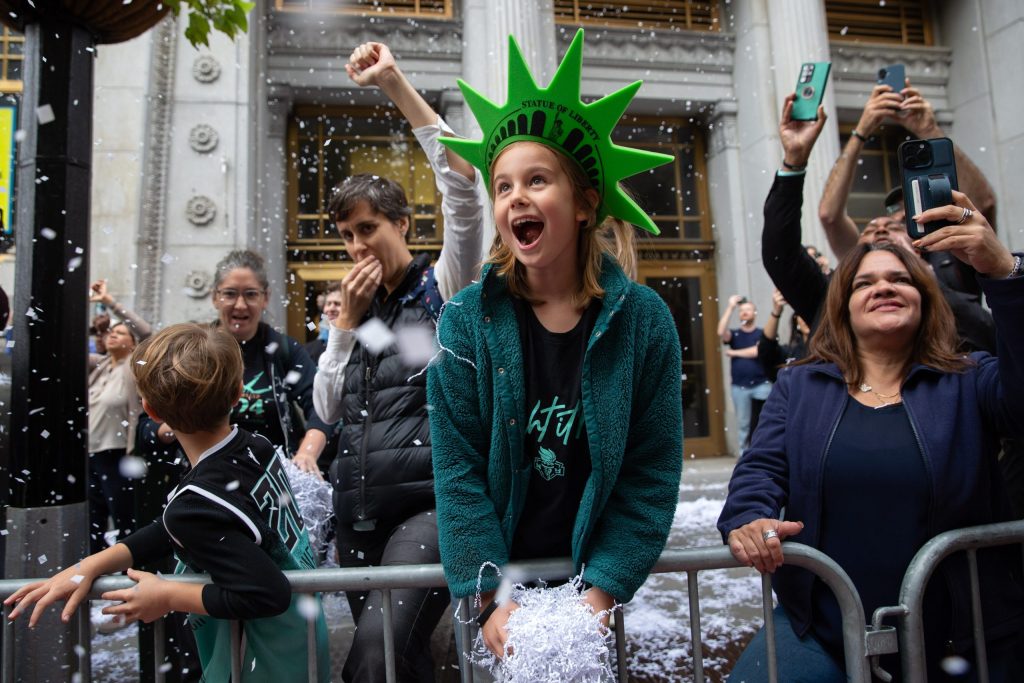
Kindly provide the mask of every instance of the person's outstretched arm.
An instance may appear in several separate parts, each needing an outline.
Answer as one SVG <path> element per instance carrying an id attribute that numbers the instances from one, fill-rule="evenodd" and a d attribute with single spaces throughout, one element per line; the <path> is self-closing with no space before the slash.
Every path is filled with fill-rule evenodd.
<path id="1" fill-rule="evenodd" d="M 812 149 L 825 123 L 824 109 L 819 106 L 818 119 L 812 122 L 795 121 L 790 117 L 796 94 L 791 94 L 785 99 L 779 128 L 784 154 L 784 167 L 778 171 L 764 206 L 764 224 L 762 234 L 762 261 L 771 279 L 793 309 L 806 320 L 815 321 L 827 288 L 827 280 L 816 261 L 807 252 L 802 243 L 801 220 L 805 167 Z"/>
<path id="2" fill-rule="evenodd" d="M 392 100 L 409 122 L 433 170 L 437 188 L 442 198 L 441 204 L 444 226 L 444 242 L 435 267 L 434 274 L 442 300 L 447 300 L 477 277 L 480 264 L 493 237 L 493 229 L 487 219 L 487 191 L 472 165 L 440 143 L 439 137 L 456 135 L 415 89 L 400 70 L 388 47 L 384 44 L 371 42 L 358 46 L 353 52 L 345 69 L 353 81 L 362 86 L 376 85 Z"/>
<path id="3" fill-rule="evenodd" d="M 413 128 L 437 125 L 439 116 L 412 85 L 399 68 L 389 48 L 384 43 L 370 42 L 358 46 L 353 52 L 345 69 L 351 79 L 360 86 L 378 86 L 398 108 Z M 470 180 L 474 180 L 476 173 L 474 167 L 449 149 L 447 153 L 448 163 L 451 168 Z"/>
<path id="4" fill-rule="evenodd" d="M 847 205 L 861 152 L 867 139 L 875 133 L 886 117 L 894 116 L 899 112 L 903 98 L 901 94 L 894 92 L 889 85 L 875 85 L 856 127 L 830 172 L 819 206 L 819 217 L 830 245 L 837 258 L 841 260 L 857 243 L 859 232 L 856 225 L 847 213 Z"/>

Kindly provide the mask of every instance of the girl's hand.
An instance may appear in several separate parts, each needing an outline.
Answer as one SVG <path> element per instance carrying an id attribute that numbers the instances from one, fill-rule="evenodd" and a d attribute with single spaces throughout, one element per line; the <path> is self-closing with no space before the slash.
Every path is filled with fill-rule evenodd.
<path id="1" fill-rule="evenodd" d="M 1006 277 L 1013 270 L 1014 256 L 999 240 L 991 226 L 966 195 L 953 190 L 953 204 L 928 210 L 911 218 L 916 222 L 925 223 L 941 219 L 955 224 L 934 231 L 913 242 L 915 247 L 928 251 L 948 251 L 983 275 L 996 278 Z"/>
<path id="2" fill-rule="evenodd" d="M 36 582 L 22 587 L 4 601 L 4 605 L 16 605 L 10 615 L 11 620 L 15 619 L 31 605 L 36 604 L 29 619 L 29 628 L 34 627 L 47 607 L 58 600 L 67 602 L 61 614 L 61 620 L 67 624 L 80 603 L 85 599 L 96 576 L 83 569 L 81 563 L 77 563 L 45 581 Z"/>
<path id="3" fill-rule="evenodd" d="M 505 655 L 505 645 L 508 639 L 507 622 L 512 612 L 518 609 L 520 605 L 509 599 L 505 604 L 499 605 L 481 629 L 484 642 L 488 649 L 499 659 L 503 659 Z M 488 606 L 484 604 L 482 608 Z"/>
<path id="4" fill-rule="evenodd" d="M 615 606 L 615 599 L 604 590 L 594 586 L 583 593 L 583 601 L 591 608 L 595 615 L 600 615 L 600 619 L 602 627 L 607 629 L 611 612 Z"/>
<path id="5" fill-rule="evenodd" d="M 170 583 L 151 573 L 133 569 L 129 569 L 126 575 L 138 584 L 131 588 L 106 592 L 101 597 L 106 600 L 120 601 L 121 604 L 104 607 L 102 613 L 110 615 L 122 615 L 126 624 L 135 621 L 152 622 L 171 611 L 168 589 Z"/>
<path id="6" fill-rule="evenodd" d="M 775 519 L 759 519 L 733 530 L 728 537 L 728 544 L 733 555 L 739 562 L 753 567 L 762 573 L 772 573 L 783 564 L 783 554 L 781 548 L 781 540 L 800 533 L 804 526 L 802 522 L 782 521 Z M 767 532 L 769 538 L 764 538 Z"/>

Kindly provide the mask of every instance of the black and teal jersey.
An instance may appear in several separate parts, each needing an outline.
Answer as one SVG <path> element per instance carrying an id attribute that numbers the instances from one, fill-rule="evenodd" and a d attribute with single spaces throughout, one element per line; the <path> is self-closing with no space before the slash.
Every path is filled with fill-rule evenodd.
<path id="1" fill-rule="evenodd" d="M 326 625 L 318 594 L 302 611 L 300 594 L 293 597 L 283 570 L 315 568 L 315 560 L 284 469 L 272 445 L 264 438 L 235 427 L 229 436 L 203 454 L 170 495 L 162 518 L 124 540 L 138 565 L 149 556 L 166 554 L 168 540 L 179 561 L 176 573 L 200 573 L 209 575 L 213 581 L 203 589 L 203 604 L 210 616 L 189 614 L 203 667 L 204 681 L 217 682 L 230 680 L 230 619 L 242 622 L 242 679 L 248 683 L 306 679 L 307 613 L 315 611 L 318 680 L 329 681 L 329 659 Z"/>

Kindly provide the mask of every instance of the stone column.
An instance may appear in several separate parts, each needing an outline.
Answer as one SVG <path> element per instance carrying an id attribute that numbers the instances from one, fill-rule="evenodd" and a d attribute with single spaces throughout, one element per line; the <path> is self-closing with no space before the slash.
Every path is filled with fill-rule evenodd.
<path id="1" fill-rule="evenodd" d="M 284 246 L 287 241 L 287 131 L 288 119 L 293 103 L 293 91 L 288 87 L 275 84 L 268 89 L 264 119 L 263 138 L 257 151 L 260 201 L 259 230 L 249 234 L 250 247 L 266 256 L 266 268 L 271 287 L 267 323 L 285 325 L 288 292 L 286 274 L 287 255 Z"/>
<path id="2" fill-rule="evenodd" d="M 820 0 L 788 0 L 767 3 L 771 45 L 771 59 L 775 71 L 776 121 L 781 114 L 781 102 L 794 89 L 801 63 L 813 61 L 831 61 L 830 49 L 824 5 Z M 809 161 L 805 183 L 802 223 L 804 242 L 813 244 L 820 249 L 828 249 L 828 244 L 817 216 L 817 208 L 829 173 L 840 152 L 835 101 L 832 82 L 836 74 L 831 74 L 822 104 L 826 112 L 827 122 L 816 144 Z M 781 145 L 778 162 L 781 166 Z"/>
<path id="3" fill-rule="evenodd" d="M 522 50 L 536 81 L 542 85 L 548 82 L 557 64 L 554 18 L 553 0 L 538 0 L 534 2 L 521 2 L 517 0 L 465 0 L 463 7 L 463 18 L 465 49 L 463 53 L 463 79 L 492 100 L 500 103 L 505 102 L 508 36 L 514 35 Z M 466 116 L 472 127 L 464 129 L 471 136 L 480 134 L 471 116 Z"/>

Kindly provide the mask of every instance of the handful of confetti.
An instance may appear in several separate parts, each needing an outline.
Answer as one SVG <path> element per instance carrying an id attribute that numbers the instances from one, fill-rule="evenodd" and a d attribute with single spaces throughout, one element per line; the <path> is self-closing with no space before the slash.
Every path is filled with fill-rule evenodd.
<path id="1" fill-rule="evenodd" d="M 595 614 L 582 599 L 583 582 L 580 576 L 560 586 L 528 588 L 518 583 L 512 587 L 508 597 L 521 607 L 510 614 L 507 624 L 508 637 L 505 656 L 500 661 L 487 649 L 479 632 L 471 656 L 472 662 L 488 669 L 495 678 L 506 683 L 600 683 L 614 680 L 609 653 L 612 634 L 599 623 L 602 614 Z"/>
<path id="2" fill-rule="evenodd" d="M 324 481 L 314 474 L 300 470 L 293 462 L 279 451 L 278 455 L 282 459 L 284 468 L 288 477 L 295 503 L 300 511 L 309 540 L 310 546 L 316 554 L 325 544 L 334 514 L 332 502 L 332 488 L 329 482 Z M 329 553 L 328 557 L 333 557 L 333 553 Z"/>

